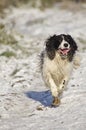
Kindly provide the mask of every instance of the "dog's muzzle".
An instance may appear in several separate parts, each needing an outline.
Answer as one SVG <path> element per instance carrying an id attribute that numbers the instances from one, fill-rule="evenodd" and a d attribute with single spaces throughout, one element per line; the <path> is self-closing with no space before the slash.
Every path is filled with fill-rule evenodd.
<path id="1" fill-rule="evenodd" d="M 63 55 L 67 55 L 70 50 L 70 48 L 65 48 L 63 49 L 59 49 L 59 53 Z"/>
<path id="2" fill-rule="evenodd" d="M 70 50 L 70 48 L 66 48 L 62 49 L 58 48 L 60 49 L 58 51 L 60 55 L 63 59 L 67 58 L 68 54 L 68 53 Z"/>

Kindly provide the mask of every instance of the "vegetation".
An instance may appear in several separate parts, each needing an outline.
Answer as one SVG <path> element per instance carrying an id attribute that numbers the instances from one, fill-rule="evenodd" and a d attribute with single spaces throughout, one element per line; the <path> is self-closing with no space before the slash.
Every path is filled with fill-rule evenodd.
<path id="1" fill-rule="evenodd" d="M 0 52 L 0 56 L 4 56 L 8 58 L 12 57 L 16 57 L 17 55 L 17 53 L 15 52 L 20 51 L 22 53 L 24 54 L 22 55 L 28 55 L 28 56 L 32 53 L 31 49 L 29 52 L 27 48 L 21 46 L 21 44 L 19 44 L 19 40 L 18 42 L 15 37 L 13 32 L 12 31 L 8 31 L 8 30 L 4 24 L 0 24 L 0 45 L 5 45 L 10 47 L 11 49 L 12 50 L 8 49 L 8 48 L 1 53 Z"/>
<path id="2" fill-rule="evenodd" d="M 9 34 L 7 31 L 4 24 L 0 24 L 0 44 L 3 44 L 1 43 L 6 44 L 13 44 L 17 43 L 17 42 L 12 33 L 10 32 Z"/>
<path id="3" fill-rule="evenodd" d="M 40 6 L 45 7 L 50 6 L 57 2 L 64 2 L 68 1 L 81 2 L 86 2 L 86 0 L 0 0 L 0 11 L 1 13 L 3 9 L 9 7 L 10 5 L 14 6 L 18 6 L 18 5 L 22 4 L 31 3 L 29 4 L 35 7 L 36 6 Z"/>
<path id="4" fill-rule="evenodd" d="M 6 51 L 1 54 L 0 55 L 0 56 L 4 56 L 8 58 L 13 57 L 17 56 L 16 55 L 14 52 L 7 50 L 9 51 Z"/>
<path id="5" fill-rule="evenodd" d="M 17 42 L 12 33 L 10 33 L 12 32 L 8 33 L 4 24 L 0 24 L 0 44 L 7 45 L 13 45 L 17 43 Z M 0 56 L 4 56 L 9 58 L 13 56 L 14 57 L 17 55 L 12 51 L 11 51 L 8 49 L 6 50 L 0 54 Z"/>
<path id="6" fill-rule="evenodd" d="M 8 57 L 8 58 L 13 56 L 16 57 L 17 55 L 16 53 L 18 49 L 23 55 L 28 55 L 28 56 L 32 53 L 34 52 L 32 50 L 28 51 L 28 49 L 24 47 L 21 46 L 15 38 L 14 34 L 9 29 L 9 32 L 7 28 L 4 24 L 0 23 L 0 44 L 7 45 L 8 45 L 14 50 L 8 50 L 8 49 L 1 53 L 0 52 L 0 56 L 3 56 Z M 29 2 L 30 5 L 36 7 L 41 7 L 41 9 L 47 7 L 51 6 L 52 5 L 56 2 L 60 2 L 64 1 L 65 2 L 70 0 L 0 0 L 0 11 L 1 15 L 4 8 L 8 8 L 10 6 L 20 6 L 21 4 L 25 4 Z M 86 43 L 86 41 L 82 39 L 80 39 L 78 40 L 82 43 Z M 41 23 L 43 20 L 42 18 L 41 21 L 37 19 L 35 22 L 36 23 L 40 21 Z M 78 2 L 81 0 L 71 0 L 69 1 L 74 1 Z M 30 24 L 34 24 L 34 20 L 33 22 L 29 23 Z M 86 0 L 82 0 L 80 1 L 84 1 Z"/>

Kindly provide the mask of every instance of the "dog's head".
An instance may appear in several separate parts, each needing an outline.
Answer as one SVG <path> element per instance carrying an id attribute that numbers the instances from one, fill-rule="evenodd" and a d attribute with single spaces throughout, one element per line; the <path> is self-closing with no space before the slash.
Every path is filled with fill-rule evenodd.
<path id="1" fill-rule="evenodd" d="M 70 62 L 71 60 L 72 62 L 73 54 L 74 56 L 76 49 L 77 51 L 77 45 L 73 38 L 69 35 L 62 34 L 58 35 L 54 35 L 49 38 L 46 42 L 46 49 L 48 57 L 52 60 L 53 60 L 57 52 L 61 57 L 63 59 L 68 58 Z"/>

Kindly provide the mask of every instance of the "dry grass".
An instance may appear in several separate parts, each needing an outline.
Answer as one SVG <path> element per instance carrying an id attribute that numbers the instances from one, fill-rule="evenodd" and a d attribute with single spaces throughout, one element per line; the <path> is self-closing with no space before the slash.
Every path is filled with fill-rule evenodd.
<path id="1" fill-rule="evenodd" d="M 17 43 L 17 42 L 12 33 L 13 32 L 8 33 L 5 27 L 5 25 L 0 23 L 0 44 L 6 44 L 4 45 L 12 44 L 12 45 L 16 43 Z"/>
<path id="2" fill-rule="evenodd" d="M 68 1 L 64 2 L 62 2 L 61 6 L 60 4 L 60 8 L 64 10 L 67 9 L 72 11 L 73 12 L 84 10 L 86 9 L 84 7 L 83 9 L 83 4 L 80 2 L 76 3 L 78 2 L 70 1 L 66 2 Z"/>
<path id="3" fill-rule="evenodd" d="M 38 4 L 39 2 L 40 4 L 40 6 L 44 7 L 48 7 L 56 3 L 57 2 L 66 2 L 66 3 L 70 1 L 74 2 L 72 1 L 79 2 L 86 2 L 86 0 L 0 0 L 0 12 L 5 8 L 9 7 L 10 5 L 15 6 L 19 6 L 17 5 L 29 3 L 33 6 L 37 6 Z"/>

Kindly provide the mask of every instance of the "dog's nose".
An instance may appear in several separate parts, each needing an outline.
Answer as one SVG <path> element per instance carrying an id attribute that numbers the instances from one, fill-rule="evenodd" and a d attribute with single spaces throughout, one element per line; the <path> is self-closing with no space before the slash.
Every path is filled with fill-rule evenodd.
<path id="1" fill-rule="evenodd" d="M 64 43 L 64 47 L 68 47 L 68 44 L 66 43 Z"/>

